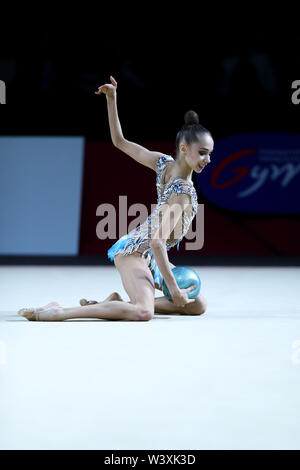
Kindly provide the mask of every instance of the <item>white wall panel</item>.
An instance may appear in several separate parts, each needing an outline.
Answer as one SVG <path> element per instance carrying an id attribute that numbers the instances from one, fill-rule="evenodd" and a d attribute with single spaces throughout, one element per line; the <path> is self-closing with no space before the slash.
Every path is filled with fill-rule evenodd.
<path id="1" fill-rule="evenodd" d="M 82 181 L 84 153 L 84 137 L 0 137 L 0 255 L 77 255 L 79 245 Z"/>

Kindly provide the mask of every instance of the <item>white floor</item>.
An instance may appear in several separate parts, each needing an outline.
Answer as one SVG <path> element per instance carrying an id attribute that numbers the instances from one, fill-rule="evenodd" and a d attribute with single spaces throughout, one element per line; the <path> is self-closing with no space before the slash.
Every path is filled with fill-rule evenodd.
<path id="1" fill-rule="evenodd" d="M 59 323 L 30 322 L 17 315 L 17 309 L 28 306 L 41 306 L 54 299 L 64 306 L 77 305 L 80 297 L 101 300 L 116 290 L 129 301 L 115 267 L 1 267 L 0 272 L 0 294 L 2 303 L 0 315 L 0 449 L 300 449 L 300 268 L 196 268 L 202 281 L 202 293 L 208 298 L 209 306 L 207 313 L 199 317 L 158 315 L 150 322 L 133 322 L 76 320 Z"/>

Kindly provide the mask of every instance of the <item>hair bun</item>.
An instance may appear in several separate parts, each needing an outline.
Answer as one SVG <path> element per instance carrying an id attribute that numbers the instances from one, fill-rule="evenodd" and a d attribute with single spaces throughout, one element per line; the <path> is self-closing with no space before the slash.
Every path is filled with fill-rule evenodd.
<path id="1" fill-rule="evenodd" d="M 184 121 L 185 125 L 192 125 L 199 124 L 199 119 L 198 115 L 195 111 L 191 110 L 190 110 L 186 112 L 184 116 Z"/>

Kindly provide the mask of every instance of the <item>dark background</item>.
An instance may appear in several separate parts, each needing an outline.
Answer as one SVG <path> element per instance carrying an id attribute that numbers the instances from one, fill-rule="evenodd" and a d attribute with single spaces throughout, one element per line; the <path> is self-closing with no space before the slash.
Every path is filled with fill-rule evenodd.
<path id="1" fill-rule="evenodd" d="M 1 29 L 0 74 L 7 86 L 7 105 L 1 108 L 0 135 L 84 135 L 88 142 L 110 142 L 105 97 L 93 94 L 99 85 L 108 82 L 110 74 L 118 81 L 118 103 L 120 120 L 125 137 L 138 143 L 149 142 L 172 143 L 183 122 L 183 115 L 190 108 L 198 112 L 201 124 L 210 130 L 215 140 L 238 133 L 263 131 L 299 133 L 300 107 L 291 102 L 291 83 L 300 77 L 300 34 L 296 28 L 281 27 L 271 21 L 247 24 L 233 17 L 230 24 L 224 19 L 221 25 L 214 24 L 214 19 L 189 10 L 185 17 L 180 9 L 175 17 L 162 18 L 159 13 L 148 19 L 148 9 L 136 12 L 137 16 L 114 25 L 113 10 L 91 12 L 90 20 L 79 25 L 71 23 L 54 24 L 36 23 L 32 28 L 27 25 Z M 220 260 L 223 254 L 231 254 L 218 242 L 216 216 L 231 223 L 233 216 L 238 240 L 244 219 L 242 213 L 235 216 L 208 204 L 207 221 L 214 241 L 207 254 Z M 299 216 L 286 216 L 282 237 L 277 231 L 275 244 L 252 249 L 251 256 L 273 255 L 278 258 L 285 254 L 281 248 L 290 236 L 293 244 L 293 254 L 299 255 L 291 228 L 299 225 Z M 235 250 L 236 244 L 231 237 L 232 253 L 240 257 L 243 253 Z M 213 217 L 210 208 L 215 210 Z"/>
<path id="2" fill-rule="evenodd" d="M 198 112 L 202 124 L 209 129 L 216 138 L 237 132 L 267 130 L 283 132 L 297 132 L 299 128 L 299 110 L 291 101 L 291 82 L 299 78 L 300 60 L 300 33 L 294 28 L 279 30 L 277 25 L 237 24 L 205 27 L 206 20 L 197 19 L 180 25 L 180 14 L 173 22 L 157 21 L 134 21 L 110 28 L 102 22 L 93 21 L 80 27 L 64 24 L 25 26 L 1 30 L 0 72 L 7 85 L 7 100 L 6 115 L 1 124 L 1 134 L 25 134 L 44 135 L 55 134 L 84 135 L 89 139 L 110 140 L 103 96 L 93 95 L 97 87 L 109 80 L 109 75 L 113 75 L 118 82 L 118 93 L 119 110 L 124 133 L 132 140 L 173 141 L 183 121 L 184 112 L 191 108 Z"/>

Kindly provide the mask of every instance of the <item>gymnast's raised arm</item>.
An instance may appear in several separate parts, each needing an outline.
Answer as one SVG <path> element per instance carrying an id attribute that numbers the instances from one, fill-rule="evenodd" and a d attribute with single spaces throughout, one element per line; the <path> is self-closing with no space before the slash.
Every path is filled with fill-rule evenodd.
<path id="1" fill-rule="evenodd" d="M 117 82 L 111 75 L 110 77 L 111 84 L 105 84 L 99 87 L 97 92 L 94 94 L 99 94 L 103 93 L 106 95 L 110 130 L 112 141 L 115 146 L 138 162 L 156 171 L 156 163 L 158 158 L 163 154 L 159 152 L 151 151 L 135 143 L 131 142 L 124 138 L 119 120 L 117 108 Z"/>

